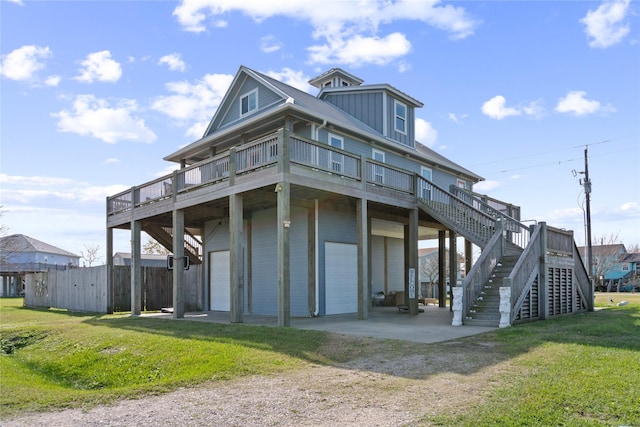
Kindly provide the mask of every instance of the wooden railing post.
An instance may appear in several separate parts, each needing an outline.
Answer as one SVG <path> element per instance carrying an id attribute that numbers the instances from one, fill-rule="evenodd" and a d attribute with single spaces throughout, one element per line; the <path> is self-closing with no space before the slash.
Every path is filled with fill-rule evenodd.
<path id="1" fill-rule="evenodd" d="M 547 262 L 547 230 L 545 222 L 541 222 L 536 226 L 540 228 L 540 252 L 539 275 L 538 289 L 539 295 L 539 317 L 541 321 L 548 318 L 549 307 L 548 294 L 548 285 Z"/>
<path id="2" fill-rule="evenodd" d="M 289 138 L 290 132 L 286 129 L 280 129 L 278 132 L 278 172 L 283 173 L 289 173 L 290 167 L 290 143 Z"/>
<path id="3" fill-rule="evenodd" d="M 229 151 L 229 184 L 230 186 L 234 185 L 235 181 L 236 172 L 237 166 L 236 162 L 237 158 L 236 153 L 236 147 L 231 147 Z"/>

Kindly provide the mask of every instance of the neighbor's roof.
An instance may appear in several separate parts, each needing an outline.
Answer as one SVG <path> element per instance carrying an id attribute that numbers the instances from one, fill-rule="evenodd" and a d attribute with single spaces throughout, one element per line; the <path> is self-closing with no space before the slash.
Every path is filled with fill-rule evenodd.
<path id="1" fill-rule="evenodd" d="M 80 256 L 33 238 L 20 234 L 16 234 L 8 236 L 0 238 L 0 246 L 3 252 L 38 252 L 80 258 Z"/>

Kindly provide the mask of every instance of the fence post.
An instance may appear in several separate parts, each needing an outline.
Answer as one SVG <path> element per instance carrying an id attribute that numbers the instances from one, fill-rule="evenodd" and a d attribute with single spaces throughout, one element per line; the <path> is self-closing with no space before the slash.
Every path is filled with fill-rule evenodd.
<path id="1" fill-rule="evenodd" d="M 540 249 L 539 272 L 539 281 L 538 285 L 539 299 L 539 317 L 541 321 L 548 318 L 549 309 L 548 292 L 547 254 L 548 240 L 546 222 L 541 222 L 537 225 L 540 227 Z"/>

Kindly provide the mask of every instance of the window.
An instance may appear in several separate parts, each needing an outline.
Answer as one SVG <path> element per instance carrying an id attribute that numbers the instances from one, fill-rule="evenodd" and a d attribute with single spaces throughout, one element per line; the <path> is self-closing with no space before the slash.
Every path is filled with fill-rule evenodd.
<path id="1" fill-rule="evenodd" d="M 457 187 L 464 189 L 466 189 L 466 181 L 459 179 L 457 181 Z"/>
<path id="2" fill-rule="evenodd" d="M 329 168 L 334 171 L 340 172 L 343 168 L 344 157 L 342 153 L 331 151 L 330 154 L 330 163 Z M 329 134 L 328 139 L 329 145 L 336 148 L 343 149 L 343 139 L 333 134 Z"/>
<path id="3" fill-rule="evenodd" d="M 372 170 L 372 178 L 374 182 L 380 183 L 384 183 L 384 167 L 378 164 L 374 164 Z M 385 162 L 385 153 L 379 150 L 373 149 L 372 152 L 372 156 L 373 160 L 383 163 Z"/>
<path id="4" fill-rule="evenodd" d="M 257 109 L 257 95 L 258 97 L 257 89 L 254 90 L 241 97 L 241 115 L 244 115 L 252 111 Z"/>
<path id="5" fill-rule="evenodd" d="M 402 133 L 406 133 L 407 108 L 406 105 L 397 101 L 394 101 L 395 119 L 395 130 Z"/>

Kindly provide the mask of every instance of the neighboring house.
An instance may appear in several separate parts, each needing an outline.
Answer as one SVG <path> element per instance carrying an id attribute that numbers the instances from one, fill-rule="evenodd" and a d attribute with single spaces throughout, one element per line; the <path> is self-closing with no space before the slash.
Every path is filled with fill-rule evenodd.
<path id="1" fill-rule="evenodd" d="M 618 261 L 621 257 L 627 254 L 626 247 L 622 244 L 605 244 L 601 245 L 592 245 L 593 271 L 592 273 L 596 290 L 605 291 L 611 291 L 612 284 L 617 286 L 620 279 L 626 274 L 619 268 Z M 588 256 L 586 247 L 580 247 L 579 251 L 588 265 Z"/>
<path id="2" fill-rule="evenodd" d="M 483 178 L 415 141 L 415 111 L 424 104 L 389 84 L 364 84 L 362 79 L 336 67 L 309 81 L 320 91 L 316 97 L 241 65 L 202 138 L 163 158 L 180 166 L 175 172 L 107 198 L 107 252 L 112 254 L 114 229 L 131 229 L 132 253 L 132 313 L 139 314 L 141 297 L 139 272 L 142 230 L 173 252 L 176 265 L 187 256 L 192 264 L 203 263 L 203 306 L 208 310 L 229 312 L 231 322 L 242 322 L 244 313 L 278 316 L 278 325 L 290 325 L 290 316 L 320 316 L 356 312 L 359 319 L 367 319 L 374 293 L 384 290 L 401 292 L 411 314 L 418 314 L 418 241 L 431 240 L 457 254 L 456 237 L 465 238 L 464 257 L 469 265 L 473 244 L 483 249 L 472 274 L 463 281 L 465 323 L 480 322 L 497 325 L 498 306 L 490 306 L 491 315 L 483 320 L 474 305 L 489 298 L 483 294 L 499 290 L 486 284 L 497 265 L 510 265 L 512 296 L 508 305 L 510 321 L 523 321 L 590 309 L 593 305 L 582 262 L 576 252 L 572 234 L 541 224 L 534 229 L 518 222 L 511 205 L 475 196 L 470 190 Z M 184 280 L 181 268 L 174 268 L 174 317 L 184 316 Z M 547 298 L 537 298 L 547 286 L 554 286 L 557 280 L 560 292 Z M 445 270 L 437 280 L 442 304 L 446 295 Z M 449 283 L 457 282 L 456 269 L 451 269 Z M 523 258 L 516 268 L 508 261 Z"/>
<path id="3" fill-rule="evenodd" d="M 0 238 L 0 273 L 2 277 L 2 285 L 0 296 L 15 296 L 24 292 L 23 283 L 24 275 L 28 273 L 43 272 L 53 270 L 65 270 L 69 268 L 78 268 L 80 256 L 30 237 L 20 234 L 16 234 Z"/>
<path id="4" fill-rule="evenodd" d="M 167 255 L 151 254 L 141 254 L 141 266 L 146 267 L 167 267 Z M 113 255 L 113 265 L 120 266 L 131 266 L 131 253 L 118 252 Z"/>

